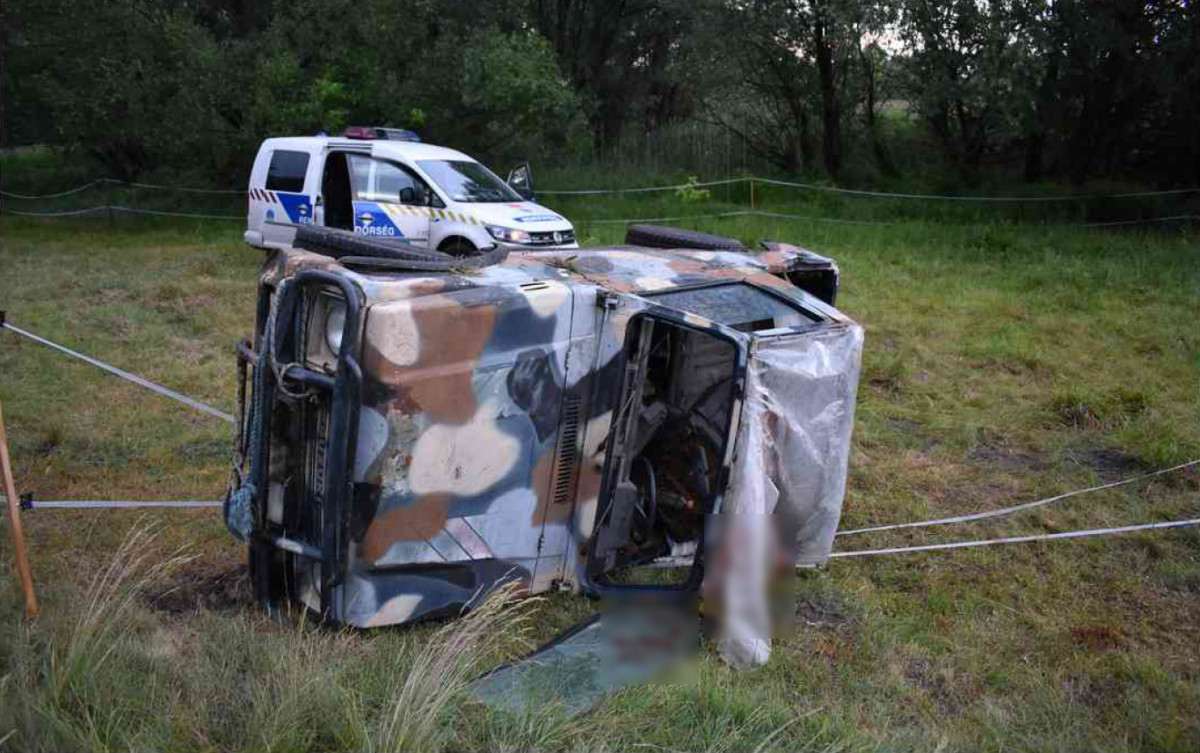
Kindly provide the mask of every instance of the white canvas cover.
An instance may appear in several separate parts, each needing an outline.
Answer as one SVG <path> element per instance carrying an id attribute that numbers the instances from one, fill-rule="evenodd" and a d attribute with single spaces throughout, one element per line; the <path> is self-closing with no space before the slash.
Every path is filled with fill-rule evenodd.
<path id="1" fill-rule="evenodd" d="M 782 558 L 799 565 L 823 564 L 830 554 L 843 503 L 863 339 L 862 327 L 848 321 L 814 332 L 755 338 L 752 345 L 729 494 L 722 507 L 718 560 L 723 566 L 714 587 L 723 605 L 718 650 L 725 660 L 739 669 L 761 666 L 770 656 L 771 621 L 768 606 L 768 582 L 775 562 Z"/>

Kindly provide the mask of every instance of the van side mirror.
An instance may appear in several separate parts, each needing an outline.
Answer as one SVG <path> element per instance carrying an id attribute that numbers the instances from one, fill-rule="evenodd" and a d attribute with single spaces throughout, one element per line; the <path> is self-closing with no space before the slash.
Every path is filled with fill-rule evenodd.
<path id="1" fill-rule="evenodd" d="M 522 162 L 510 172 L 507 181 L 508 185 L 519 195 L 526 200 L 534 200 L 534 193 L 531 169 L 528 162 Z"/>

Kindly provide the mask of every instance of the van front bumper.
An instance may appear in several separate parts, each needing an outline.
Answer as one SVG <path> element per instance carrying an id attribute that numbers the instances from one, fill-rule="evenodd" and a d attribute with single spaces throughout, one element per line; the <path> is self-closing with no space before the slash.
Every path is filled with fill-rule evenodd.
<path id="1" fill-rule="evenodd" d="M 493 248 L 501 248 L 513 251 L 552 251 L 578 249 L 580 245 L 576 242 L 554 245 L 546 244 L 521 244 L 501 242 L 495 242 Z"/>

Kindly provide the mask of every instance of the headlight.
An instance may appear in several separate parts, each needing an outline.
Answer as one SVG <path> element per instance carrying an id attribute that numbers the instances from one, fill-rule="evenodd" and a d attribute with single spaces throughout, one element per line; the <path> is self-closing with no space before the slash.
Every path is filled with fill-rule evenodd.
<path id="1" fill-rule="evenodd" d="M 325 340 L 331 352 L 336 355 L 339 353 L 341 345 L 346 316 L 346 308 L 343 301 L 330 298 L 325 302 Z"/>
<path id="2" fill-rule="evenodd" d="M 496 226 L 484 226 L 488 233 L 496 240 L 509 243 L 522 244 L 529 244 L 532 240 L 530 235 L 527 231 Z"/>

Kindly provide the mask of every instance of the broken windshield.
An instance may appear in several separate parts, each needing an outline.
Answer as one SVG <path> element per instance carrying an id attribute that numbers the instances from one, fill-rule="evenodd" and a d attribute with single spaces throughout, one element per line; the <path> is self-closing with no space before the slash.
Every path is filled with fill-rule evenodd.
<path id="1" fill-rule="evenodd" d="M 455 202 L 472 203 L 486 203 L 519 202 L 524 200 L 497 176 L 480 163 L 466 160 L 457 161 L 439 160 L 423 160 L 416 162 L 436 184 Z"/>

